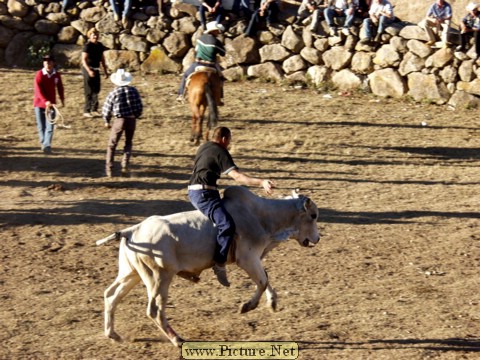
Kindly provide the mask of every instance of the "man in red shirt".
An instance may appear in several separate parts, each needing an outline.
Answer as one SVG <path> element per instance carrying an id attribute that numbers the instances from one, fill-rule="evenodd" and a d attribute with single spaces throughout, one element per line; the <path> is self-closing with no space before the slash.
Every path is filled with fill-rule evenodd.
<path id="1" fill-rule="evenodd" d="M 64 89 L 60 73 L 56 71 L 54 58 L 50 55 L 43 56 L 43 69 L 36 72 L 34 83 L 34 100 L 33 102 L 41 147 L 45 154 L 51 154 L 51 145 L 54 129 L 54 125 L 46 119 L 46 111 L 50 111 L 54 112 L 50 105 L 56 104 L 56 92 L 57 90 L 63 107 L 64 103 Z"/>

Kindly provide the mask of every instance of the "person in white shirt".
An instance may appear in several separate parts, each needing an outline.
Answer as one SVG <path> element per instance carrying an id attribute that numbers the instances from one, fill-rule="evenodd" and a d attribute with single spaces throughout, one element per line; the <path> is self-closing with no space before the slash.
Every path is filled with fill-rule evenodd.
<path id="1" fill-rule="evenodd" d="M 448 37 L 450 30 L 450 26 L 452 15 L 452 10 L 451 5 L 447 2 L 443 0 L 436 0 L 429 8 L 426 15 L 426 18 L 419 23 L 419 26 L 424 29 L 429 39 L 427 43 L 429 45 L 434 45 L 436 42 L 436 38 L 433 29 L 435 29 L 440 36 L 444 47 L 446 47 L 448 43 Z"/>
<path id="2" fill-rule="evenodd" d="M 369 11 L 369 17 L 363 20 L 363 24 L 365 28 L 365 37 L 362 41 L 362 43 L 368 43 L 372 41 L 373 36 L 374 28 L 376 28 L 376 35 L 374 41 L 378 43 L 381 39 L 381 36 L 385 29 L 394 19 L 393 7 L 391 3 L 387 0 L 373 0 L 372 4 Z"/>
<path id="3" fill-rule="evenodd" d="M 354 18 L 357 13 L 357 10 L 359 6 L 358 0 L 330 0 L 327 7 L 324 12 L 325 19 L 330 29 L 330 36 L 337 36 L 337 29 L 334 23 L 334 17 L 346 17 L 342 32 L 344 35 L 348 36 L 350 32 L 349 30 L 353 23 Z"/>

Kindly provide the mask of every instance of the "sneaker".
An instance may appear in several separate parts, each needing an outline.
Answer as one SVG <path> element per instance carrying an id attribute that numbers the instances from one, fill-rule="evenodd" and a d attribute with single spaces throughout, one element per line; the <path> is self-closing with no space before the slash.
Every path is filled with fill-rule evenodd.
<path id="1" fill-rule="evenodd" d="M 94 111 L 90 113 L 93 117 L 100 117 L 102 116 L 101 113 L 98 112 L 98 111 Z"/>
<path id="2" fill-rule="evenodd" d="M 114 14 L 114 21 L 117 22 L 120 20 L 120 16 L 118 14 Z"/>
<path id="3" fill-rule="evenodd" d="M 178 102 L 184 103 L 185 99 L 183 95 L 178 95 L 176 99 L 177 103 Z"/>
<path id="4" fill-rule="evenodd" d="M 83 117 L 89 118 L 93 118 L 93 115 L 91 113 L 85 112 L 87 113 L 83 113 Z"/>
<path id="5" fill-rule="evenodd" d="M 374 40 L 374 42 L 375 42 L 379 43 L 381 40 L 381 35 L 380 34 L 376 35 L 376 36 Z"/>
<path id="6" fill-rule="evenodd" d="M 351 33 L 350 32 L 348 28 L 343 28 L 342 30 L 342 34 L 346 36 L 347 36 Z"/>
<path id="7" fill-rule="evenodd" d="M 112 170 L 110 169 L 106 169 L 106 173 L 105 171 L 106 177 L 111 178 L 112 178 Z"/>
<path id="8" fill-rule="evenodd" d="M 364 38 L 359 42 L 362 44 L 369 44 L 371 42 L 371 38 L 367 37 L 365 38 Z"/>
<path id="9" fill-rule="evenodd" d="M 44 154 L 51 154 L 52 152 L 51 147 L 48 146 L 44 148 L 43 149 Z"/>
<path id="10" fill-rule="evenodd" d="M 455 51 L 459 52 L 463 52 L 466 50 L 460 45 L 456 47 Z"/>
<path id="11" fill-rule="evenodd" d="M 337 30 L 338 29 L 331 27 L 333 28 L 330 28 L 329 32 L 330 36 L 336 36 L 338 35 Z"/>
<path id="12" fill-rule="evenodd" d="M 130 171 L 128 167 L 129 166 L 122 166 L 121 171 L 122 176 L 125 177 L 129 177 L 130 173 Z"/>
<path id="13" fill-rule="evenodd" d="M 230 285 L 229 280 L 228 282 L 227 275 L 225 265 L 221 265 L 217 263 L 213 266 L 214 275 L 215 274 L 216 275 L 218 280 L 220 284 L 226 287 L 229 287 Z"/>
<path id="14" fill-rule="evenodd" d="M 429 46 L 431 46 L 435 44 L 435 41 L 431 40 L 432 41 L 428 41 L 426 44 Z"/>

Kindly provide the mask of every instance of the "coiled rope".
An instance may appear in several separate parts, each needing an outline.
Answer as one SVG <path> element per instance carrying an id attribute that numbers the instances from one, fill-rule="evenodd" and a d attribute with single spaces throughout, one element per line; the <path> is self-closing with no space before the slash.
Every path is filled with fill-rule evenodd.
<path id="1" fill-rule="evenodd" d="M 46 120 L 51 124 L 62 128 L 70 129 L 71 127 L 70 125 L 66 125 L 65 122 L 64 117 L 58 109 L 54 104 L 52 104 L 46 108 L 45 111 Z"/>

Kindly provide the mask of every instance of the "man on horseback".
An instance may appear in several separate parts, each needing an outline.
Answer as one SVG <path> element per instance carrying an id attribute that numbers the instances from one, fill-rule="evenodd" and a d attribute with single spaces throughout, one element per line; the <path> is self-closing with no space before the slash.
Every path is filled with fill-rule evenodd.
<path id="1" fill-rule="evenodd" d="M 231 141 L 231 133 L 229 129 L 225 127 L 219 127 L 214 130 L 212 141 L 207 142 L 200 146 L 197 152 L 194 162 L 194 168 L 190 180 L 188 188 L 188 195 L 191 203 L 214 223 L 217 229 L 217 242 L 215 250 L 213 270 L 219 282 L 224 286 L 229 287 L 225 266 L 227 260 L 229 248 L 235 233 L 235 224 L 232 217 L 225 208 L 221 199 L 217 186 L 217 180 L 224 174 L 229 176 L 236 181 L 245 185 L 253 185 L 262 186 L 267 194 L 271 194 L 275 184 L 270 180 L 250 177 L 242 173 L 235 164 L 228 150 L 229 145 Z"/>
<path id="2" fill-rule="evenodd" d="M 183 102 L 184 100 L 185 87 L 188 76 L 194 72 L 197 66 L 204 66 L 214 68 L 218 71 L 219 75 L 221 75 L 221 69 L 216 61 L 217 55 L 224 56 L 226 51 L 221 41 L 216 37 L 224 31 L 224 26 L 214 21 L 207 23 L 206 30 L 197 41 L 195 61 L 192 64 L 185 72 L 183 75 L 178 93 L 177 101 Z"/>

